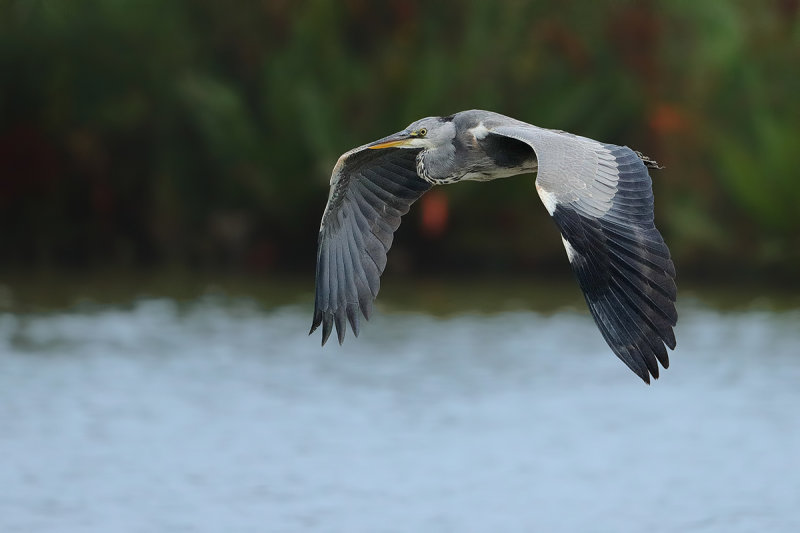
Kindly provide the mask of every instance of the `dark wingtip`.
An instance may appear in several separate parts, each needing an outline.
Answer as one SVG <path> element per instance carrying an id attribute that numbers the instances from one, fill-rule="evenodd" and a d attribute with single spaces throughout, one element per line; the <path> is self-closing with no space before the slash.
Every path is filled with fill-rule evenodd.
<path id="1" fill-rule="evenodd" d="M 645 384 L 650 385 L 651 383 L 650 379 L 651 375 L 649 371 L 645 368 L 641 368 L 643 369 L 638 369 L 634 370 L 634 371 L 638 377 L 639 376 L 645 383 Z M 658 379 L 657 375 L 652 376 L 656 379 Z"/>
<path id="2" fill-rule="evenodd" d="M 356 338 L 359 334 L 360 325 L 358 311 L 358 304 L 351 304 L 347 306 L 347 317 Z"/>
<path id="3" fill-rule="evenodd" d="M 676 339 L 674 335 L 674 332 L 671 327 L 668 331 L 667 339 L 666 337 L 664 340 L 665 344 L 671 349 L 674 350 L 676 347 Z"/>
<path id="4" fill-rule="evenodd" d="M 659 380 L 659 369 L 657 360 L 655 355 L 646 353 L 643 348 L 634 348 L 629 352 L 635 359 L 638 364 L 636 364 L 636 368 L 631 368 L 647 385 L 651 385 L 651 376 L 653 380 Z"/>
<path id="5" fill-rule="evenodd" d="M 372 312 L 372 300 L 368 297 L 359 298 L 359 305 L 362 313 L 365 319 L 369 322 Z"/>
<path id="6" fill-rule="evenodd" d="M 342 345 L 343 343 L 346 331 L 346 321 L 345 312 L 344 308 L 340 307 L 334 314 L 334 318 L 339 344 Z"/>
<path id="7" fill-rule="evenodd" d="M 321 323 L 322 321 L 322 315 L 320 311 L 316 310 L 315 309 L 314 315 L 312 320 L 312 324 L 309 333 L 309 335 L 313 334 L 317 329 Z"/>
<path id="8" fill-rule="evenodd" d="M 332 329 L 333 322 L 331 316 L 325 316 L 322 320 L 322 337 L 321 346 L 324 346 L 330 336 Z"/>
<path id="9" fill-rule="evenodd" d="M 650 385 L 651 383 L 651 372 L 645 367 L 643 363 L 641 368 L 632 369 L 638 377 L 639 377 L 643 380 L 645 384 Z M 658 379 L 657 375 L 652 376 L 656 379 Z"/>
<path id="10" fill-rule="evenodd" d="M 621 359 L 626 366 L 648 385 L 650 385 L 650 372 L 643 357 L 640 354 L 637 358 L 636 350 L 620 345 L 615 346 L 609 343 L 609 345 L 617 356 Z"/>

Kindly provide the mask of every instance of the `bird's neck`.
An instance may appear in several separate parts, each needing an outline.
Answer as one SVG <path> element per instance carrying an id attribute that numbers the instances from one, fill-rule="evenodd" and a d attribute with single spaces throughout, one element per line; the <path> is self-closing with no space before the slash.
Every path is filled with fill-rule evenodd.
<path id="1" fill-rule="evenodd" d="M 441 146 L 423 150 L 417 155 L 417 173 L 423 179 L 434 185 L 441 184 L 453 183 L 459 180 L 463 173 L 455 161 L 456 147 L 451 143 L 446 143 Z"/>

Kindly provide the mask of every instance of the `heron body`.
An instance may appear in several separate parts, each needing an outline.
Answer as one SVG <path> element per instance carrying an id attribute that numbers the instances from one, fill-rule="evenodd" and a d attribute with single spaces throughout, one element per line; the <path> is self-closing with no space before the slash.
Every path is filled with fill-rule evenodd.
<path id="1" fill-rule="evenodd" d="M 536 191 L 558 227 L 570 263 L 598 328 L 613 352 L 646 382 L 659 376 L 659 363 L 666 369 L 669 363 L 666 347 L 675 349 L 674 327 L 677 321 L 675 271 L 667 246 L 654 224 L 651 180 L 647 168 L 657 166 L 654 162 L 624 146 L 608 144 L 560 131 L 541 128 L 492 112 L 473 109 L 445 117 L 426 117 L 397 133 L 342 154 L 332 172 L 330 193 L 320 227 L 317 256 L 315 306 L 311 332 L 321 325 L 324 345 L 335 325 L 339 342 L 343 342 L 348 322 L 357 337 L 360 326 L 359 313 L 368 320 L 386 262 L 386 256 L 401 218 L 418 198 L 433 186 L 468 180 L 483 181 L 536 172 Z"/>

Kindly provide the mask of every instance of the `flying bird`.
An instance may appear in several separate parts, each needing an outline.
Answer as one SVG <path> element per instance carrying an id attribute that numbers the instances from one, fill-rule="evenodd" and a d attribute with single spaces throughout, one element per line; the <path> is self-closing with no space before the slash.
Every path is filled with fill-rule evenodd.
<path id="1" fill-rule="evenodd" d="M 669 364 L 666 346 L 674 350 L 676 343 L 673 328 L 677 322 L 675 270 L 668 248 L 654 223 L 653 193 L 648 168 L 658 168 L 657 163 L 627 147 L 609 144 L 557 130 L 545 129 L 490 111 L 471 110 L 444 117 L 426 117 L 397 133 L 344 153 L 333 168 L 328 201 L 321 220 L 317 252 L 315 306 L 310 335 L 321 325 L 323 346 L 336 326 L 339 344 L 343 343 L 348 321 L 356 337 L 359 332 L 359 313 L 369 320 L 394 234 L 411 205 L 433 186 L 468 180 L 485 181 L 536 172 L 535 185 L 538 195 L 559 229 L 566 254 L 596 324 L 612 351 L 646 383 L 659 376 L 659 361 L 665 369 Z"/>

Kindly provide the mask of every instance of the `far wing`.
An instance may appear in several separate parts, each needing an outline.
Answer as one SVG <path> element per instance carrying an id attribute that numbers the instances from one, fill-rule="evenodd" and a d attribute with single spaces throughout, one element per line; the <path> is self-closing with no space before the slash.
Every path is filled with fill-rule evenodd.
<path id="1" fill-rule="evenodd" d="M 537 191 L 560 230 L 569 260 L 593 316 L 603 336 L 616 355 L 646 382 L 659 376 L 658 361 L 667 369 L 669 361 L 665 345 L 674 350 L 676 344 L 673 328 L 677 322 L 675 272 L 668 248 L 654 224 L 653 197 L 650 177 L 642 159 L 629 148 L 603 143 L 562 132 L 526 125 L 494 127 L 490 133 L 524 141 L 532 147 L 538 159 Z"/>
<path id="2" fill-rule="evenodd" d="M 348 320 L 357 336 L 359 331 L 359 309 L 368 320 L 371 310 L 372 302 L 378 293 L 381 275 L 386 265 L 386 258 L 402 216 L 408 211 L 411 204 L 430 188 L 430 184 L 418 177 L 416 170 L 416 156 L 419 150 L 398 148 L 372 150 L 361 147 L 342 156 L 333 171 L 329 199 L 322 218 L 318 242 L 316 273 L 315 306 L 311 334 L 322 324 L 322 345 L 326 342 L 335 323 L 339 342 L 343 342 Z"/>

